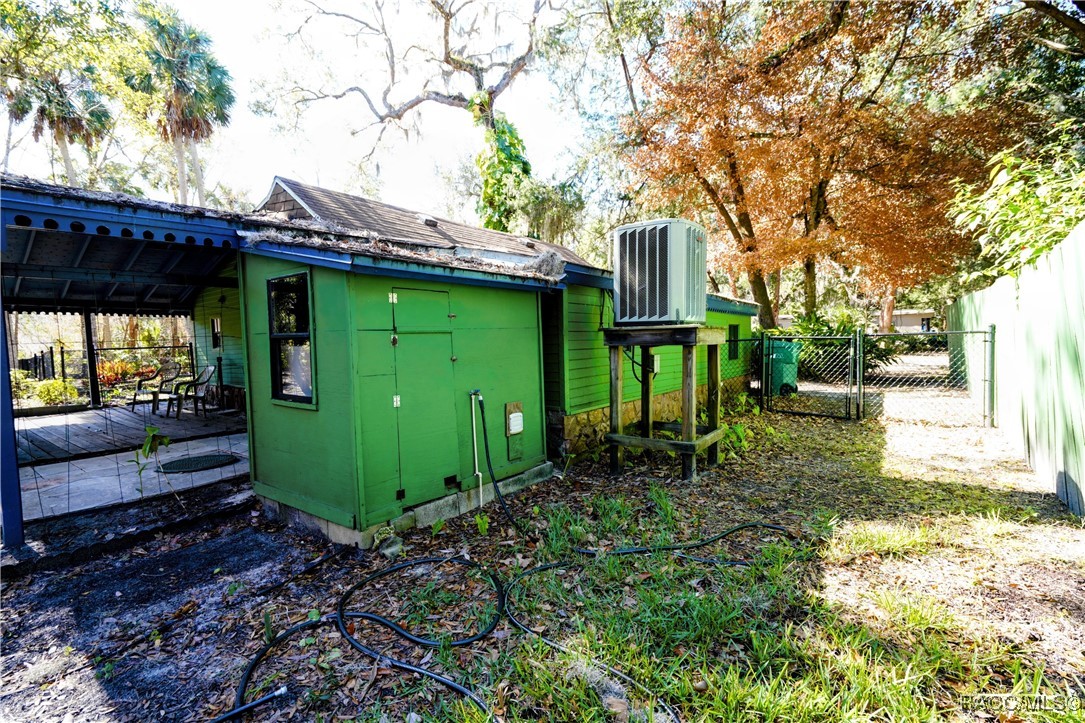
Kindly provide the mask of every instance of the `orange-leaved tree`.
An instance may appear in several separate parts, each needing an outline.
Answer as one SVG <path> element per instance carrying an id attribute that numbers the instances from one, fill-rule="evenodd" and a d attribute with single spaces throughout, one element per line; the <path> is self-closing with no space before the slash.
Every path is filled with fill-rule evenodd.
<path id="1" fill-rule="evenodd" d="M 945 218 L 954 178 L 973 179 L 984 172 L 984 160 L 1036 120 L 1034 114 L 998 90 L 998 71 L 1012 65 L 1020 51 L 1016 39 L 1029 18 L 1000 18 L 991 2 L 862 2 L 727 4 L 704 1 L 669 19 L 670 40 L 644 61 L 651 78 L 645 108 L 627 121 L 633 167 L 647 178 L 654 202 L 705 220 L 717 240 L 712 256 L 720 265 L 745 272 L 766 329 L 777 325 L 765 277 L 797 263 L 804 267 L 805 313 L 816 313 L 818 260 L 825 258 L 845 268 L 862 268 L 862 279 L 872 291 L 918 282 L 949 267 L 970 245 Z"/>

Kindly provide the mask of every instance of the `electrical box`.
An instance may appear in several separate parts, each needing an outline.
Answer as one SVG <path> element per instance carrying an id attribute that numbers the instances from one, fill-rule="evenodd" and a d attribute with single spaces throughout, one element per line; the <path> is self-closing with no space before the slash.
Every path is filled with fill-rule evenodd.
<path id="1" fill-rule="evenodd" d="M 512 461 L 522 459 L 523 455 L 523 439 L 524 425 L 523 402 L 513 402 L 505 404 L 506 434 L 508 445 L 508 459 Z"/>
<path id="2" fill-rule="evenodd" d="M 621 226 L 614 231 L 613 242 L 615 274 L 615 320 L 618 325 L 645 324 L 704 324 L 706 319 L 707 265 L 707 234 L 703 227 L 690 221 L 679 219 L 660 219 Z"/>

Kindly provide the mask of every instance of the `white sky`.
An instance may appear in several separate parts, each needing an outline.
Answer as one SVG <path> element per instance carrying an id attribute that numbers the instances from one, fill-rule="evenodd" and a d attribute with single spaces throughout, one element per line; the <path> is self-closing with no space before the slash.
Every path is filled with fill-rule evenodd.
<path id="1" fill-rule="evenodd" d="M 209 188 L 219 181 L 246 194 L 254 204 L 263 199 L 274 174 L 339 190 L 355 190 L 356 167 L 370 147 L 368 139 L 350 136 L 350 130 L 367 124 L 372 117 L 359 98 L 322 101 L 306 112 L 300 132 L 286 134 L 275 131 L 276 119 L 254 115 L 248 106 L 260 94 L 255 82 L 276 73 L 282 52 L 290 53 L 289 62 L 301 63 L 302 51 L 278 39 L 278 24 L 286 15 L 257 0 L 179 0 L 176 4 L 185 20 L 210 35 L 217 58 L 232 74 L 237 98 L 229 127 L 218 129 L 209 146 L 201 148 Z M 421 134 L 405 141 L 402 134 L 390 129 L 375 160 L 380 162 L 380 200 L 411 209 L 444 215 L 448 197 L 440 173 L 452 171 L 464 158 L 474 159 L 482 144 L 482 134 L 465 110 L 427 104 L 421 114 Z M 557 112 L 554 101 L 555 88 L 541 73 L 523 73 L 495 104 L 522 133 L 535 176 L 547 178 L 560 171 L 569 160 L 567 150 L 579 140 L 580 126 L 574 111 Z M 361 58 L 332 55 L 342 47 L 342 34 L 324 22 L 316 43 L 333 57 L 313 71 L 322 71 L 328 66 L 353 69 L 370 57 L 376 69 L 383 69 L 379 45 L 371 51 L 363 48 Z M 36 145 L 28 136 L 12 154 L 9 171 L 40 177 L 48 173 L 46 141 Z M 425 43 L 433 36 L 419 32 L 411 41 Z M 466 203 L 459 214 L 466 217 L 474 213 L 473 204 Z M 418 23 L 400 18 L 398 27 L 416 27 Z M 379 94 L 380 82 L 364 84 Z M 359 84 L 360 77 L 340 76 Z M 512 52 L 521 53 L 522 41 Z"/>

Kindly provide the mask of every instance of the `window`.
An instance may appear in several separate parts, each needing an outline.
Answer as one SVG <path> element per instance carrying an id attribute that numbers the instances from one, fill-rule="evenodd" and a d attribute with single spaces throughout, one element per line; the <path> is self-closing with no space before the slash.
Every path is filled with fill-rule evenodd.
<path id="1" fill-rule="evenodd" d="M 931 325 L 932 321 L 932 317 L 926 317 L 921 319 L 921 332 L 931 332 L 932 330 Z"/>
<path id="2" fill-rule="evenodd" d="M 272 397 L 276 399 L 309 404 L 313 403 L 312 362 L 310 331 L 310 303 L 308 273 L 268 280 L 268 293 L 270 325 Z"/>
<path id="3" fill-rule="evenodd" d="M 730 324 L 728 327 L 727 339 L 728 353 L 728 360 L 737 360 L 739 357 L 739 343 L 738 339 L 739 335 L 739 325 L 735 324 Z"/>
<path id="4" fill-rule="evenodd" d="M 221 318 L 213 317 L 211 320 L 211 345 L 213 349 L 220 349 L 222 345 Z"/>

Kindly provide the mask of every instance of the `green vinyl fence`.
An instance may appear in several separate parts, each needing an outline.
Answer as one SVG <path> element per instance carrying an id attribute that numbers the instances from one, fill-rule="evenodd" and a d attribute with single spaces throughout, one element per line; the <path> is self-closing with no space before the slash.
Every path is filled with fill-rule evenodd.
<path id="1" fill-rule="evenodd" d="M 1085 484 L 1085 223 L 1079 225 L 1063 242 L 1035 264 L 1022 270 L 1018 278 L 1004 277 L 988 288 L 961 298 L 946 311 L 951 330 L 982 330 L 995 325 L 994 358 L 994 417 L 997 425 L 1020 440 L 1023 452 L 1033 468 L 1076 514 L 1085 514 L 1083 491 Z M 970 365 L 983 362 L 971 359 Z"/>

